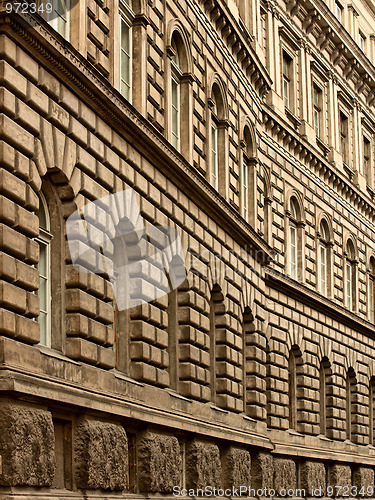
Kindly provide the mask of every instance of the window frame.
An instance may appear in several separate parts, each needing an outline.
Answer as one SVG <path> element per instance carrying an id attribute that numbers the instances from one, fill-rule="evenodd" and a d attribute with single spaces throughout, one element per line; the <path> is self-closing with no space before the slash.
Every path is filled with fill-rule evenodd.
<path id="1" fill-rule="evenodd" d="M 302 264 L 299 254 L 302 244 L 301 240 L 302 236 L 301 232 L 303 224 L 301 220 L 301 212 L 300 205 L 294 193 L 289 198 L 287 212 L 287 239 L 287 273 L 291 279 L 298 281 L 302 281 L 302 272 L 299 271 Z"/>
<path id="2" fill-rule="evenodd" d="M 368 319 L 371 323 L 375 324 L 375 257 L 371 255 L 368 270 L 368 313 L 367 315 Z"/>
<path id="3" fill-rule="evenodd" d="M 50 348 L 52 343 L 51 330 L 51 301 L 52 297 L 51 288 L 51 242 L 53 237 L 51 233 L 51 223 L 50 216 L 46 199 L 43 193 L 39 191 L 38 195 L 40 204 L 42 204 L 36 212 L 39 220 L 39 235 L 35 239 L 39 247 L 39 259 L 36 265 L 39 275 L 39 287 L 36 293 L 40 301 L 41 280 L 44 280 L 46 285 L 45 298 L 45 309 L 40 308 L 40 312 L 37 320 L 40 326 L 40 340 L 39 344 Z M 41 257 L 41 248 L 43 248 L 43 254 L 45 254 L 45 264 L 46 272 L 44 276 L 40 271 Z M 41 312 L 45 317 L 45 334 L 42 342 L 42 333 Z M 42 207 L 46 228 L 43 228 L 40 224 L 41 217 L 38 214 Z"/>
<path id="4" fill-rule="evenodd" d="M 365 52 L 366 44 L 367 37 L 364 35 L 363 31 L 359 29 L 358 32 L 358 45 L 362 52 Z"/>
<path id="5" fill-rule="evenodd" d="M 349 238 L 346 243 L 344 255 L 345 259 L 344 266 L 344 299 L 345 307 L 351 312 L 355 312 L 357 308 L 357 296 L 355 288 L 357 279 L 356 260 L 356 252 L 354 243 L 352 239 L 353 238 Z"/>
<path id="6" fill-rule="evenodd" d="M 69 41 L 70 39 L 70 0 L 57 0 L 58 4 L 64 3 L 65 8 L 65 12 L 62 14 L 55 9 L 53 9 L 56 16 L 51 19 L 51 14 L 47 14 L 47 21 L 50 26 L 61 36 L 66 40 Z M 63 19 L 63 16 L 65 16 L 64 32 L 61 31 L 59 25 L 59 19 Z"/>
<path id="7" fill-rule="evenodd" d="M 323 101 L 323 92 L 322 88 L 313 81 L 313 98 L 312 102 L 313 106 L 313 127 L 317 138 L 322 139 L 322 123 Z M 317 102 L 315 102 L 315 96 L 317 96 Z"/>
<path id="8" fill-rule="evenodd" d="M 211 132 L 211 144 L 210 148 L 211 160 L 211 183 L 216 190 L 218 190 L 219 172 L 218 144 L 218 127 L 215 119 L 212 114 L 211 120 L 211 124 L 210 128 Z"/>
<path id="9" fill-rule="evenodd" d="M 365 178 L 368 185 L 371 185 L 372 161 L 371 163 L 371 140 L 366 134 L 362 134 L 362 147 L 363 169 L 363 174 Z"/>
<path id="10" fill-rule="evenodd" d="M 171 48 L 174 52 L 170 58 L 170 91 L 171 99 L 170 97 L 171 128 L 170 126 L 171 134 L 171 143 L 180 153 L 181 145 L 181 82 L 182 72 L 179 66 L 179 57 L 176 44 L 172 38 Z M 176 88 L 176 101 L 174 104 L 174 94 L 173 89 Z M 176 115 L 176 130 L 174 126 L 174 112 Z"/>
<path id="11" fill-rule="evenodd" d="M 289 111 L 293 111 L 293 97 L 292 87 L 293 75 L 294 59 L 284 46 L 282 48 L 282 92 L 284 105 Z"/>
<path id="12" fill-rule="evenodd" d="M 334 13 L 337 20 L 342 24 L 343 19 L 344 7 L 336 0 L 335 3 L 335 11 Z"/>
<path id="13" fill-rule="evenodd" d="M 126 100 L 132 103 L 132 89 L 133 79 L 132 77 L 133 55 L 132 24 L 134 19 L 134 13 L 131 8 L 130 2 L 126 3 L 124 1 L 120 1 L 119 6 L 119 46 L 119 74 L 118 78 L 119 92 Z M 128 54 L 122 46 L 122 34 L 123 24 L 127 25 L 128 33 Z M 123 55 L 125 53 L 128 66 L 129 81 L 127 83 L 122 77 L 124 60 Z M 123 84 L 128 89 L 127 94 L 123 91 Z"/>
<path id="14" fill-rule="evenodd" d="M 349 142 L 349 114 L 340 107 L 339 110 L 339 123 L 340 145 L 340 153 L 342 157 L 343 162 L 345 165 L 349 165 L 350 158 L 349 151 L 350 147 Z"/>

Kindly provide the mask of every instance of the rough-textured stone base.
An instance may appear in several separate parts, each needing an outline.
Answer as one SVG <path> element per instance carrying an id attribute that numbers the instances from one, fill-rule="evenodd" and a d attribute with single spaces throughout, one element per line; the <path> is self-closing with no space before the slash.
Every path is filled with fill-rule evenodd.
<path id="1" fill-rule="evenodd" d="M 301 464 L 300 471 L 300 482 L 301 488 L 305 490 L 308 496 L 312 495 L 312 490 L 316 490 L 321 488 L 322 494 L 324 494 L 326 486 L 326 472 L 325 467 L 323 463 L 307 461 Z"/>
<path id="2" fill-rule="evenodd" d="M 273 479 L 274 473 L 273 458 L 269 453 L 259 452 L 252 460 L 252 470 L 251 468 L 252 486 L 256 489 L 261 489 L 266 488 L 268 489 L 273 488 Z"/>
<path id="3" fill-rule="evenodd" d="M 124 490 L 127 484 L 128 464 L 128 454 L 127 437 L 124 429 L 121 425 L 114 423 L 109 423 L 93 420 L 84 420 L 78 427 L 76 433 L 75 451 L 76 483 L 78 488 L 83 489 Z"/>
<path id="4" fill-rule="evenodd" d="M 51 486 L 55 471 L 54 436 L 53 425 L 51 415 L 48 411 L 30 408 L 21 405 L 5 404 L 0 406 L 0 454 L 2 458 L 2 473 L 0 477 L 0 485 L 15 486 Z"/>
<path id="5" fill-rule="evenodd" d="M 359 467 L 354 470 L 353 475 L 353 486 L 355 486 L 359 489 L 364 488 L 367 494 L 367 488 L 370 487 L 374 487 L 374 470 L 369 468 L 363 467 Z"/>
<path id="6" fill-rule="evenodd" d="M 251 457 L 248 451 L 240 448 L 230 447 L 223 455 L 223 475 L 225 488 L 238 487 L 251 484 Z"/>
<path id="7" fill-rule="evenodd" d="M 297 484 L 296 464 L 293 460 L 280 458 L 274 458 L 274 488 L 277 492 L 283 489 L 295 489 Z"/>
<path id="8" fill-rule="evenodd" d="M 193 441 L 187 448 L 186 468 L 187 482 L 187 488 L 204 488 L 205 486 L 220 487 L 221 471 L 220 451 L 217 445 L 198 441 Z"/>
<path id="9" fill-rule="evenodd" d="M 341 486 L 345 487 L 346 486 L 351 487 L 351 470 L 350 466 L 334 464 L 329 469 L 329 485 L 334 486 Z"/>
<path id="10" fill-rule="evenodd" d="M 139 487 L 142 492 L 149 492 L 170 493 L 175 485 L 180 485 L 181 462 L 179 442 L 176 437 L 147 432 L 140 441 L 138 449 L 139 479 Z"/>

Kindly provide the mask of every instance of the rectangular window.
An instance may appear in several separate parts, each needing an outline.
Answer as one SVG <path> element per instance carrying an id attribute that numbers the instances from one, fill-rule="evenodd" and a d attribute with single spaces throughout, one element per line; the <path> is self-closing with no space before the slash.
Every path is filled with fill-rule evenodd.
<path id="1" fill-rule="evenodd" d="M 52 5 L 52 12 L 46 14 L 48 23 L 63 37 L 67 40 L 69 40 L 69 20 L 70 0 L 53 0 Z"/>
<path id="2" fill-rule="evenodd" d="M 248 183 L 248 165 L 245 159 L 243 162 L 243 215 L 245 220 L 248 221 L 248 204 L 249 200 Z"/>
<path id="3" fill-rule="evenodd" d="M 282 69 L 283 73 L 283 94 L 284 104 L 286 108 L 291 109 L 291 88 L 292 58 L 283 50 L 283 65 Z"/>
<path id="4" fill-rule="evenodd" d="M 50 347 L 51 343 L 50 332 L 50 299 L 51 301 L 49 286 L 49 275 L 50 271 L 49 252 L 49 246 L 48 242 L 38 238 L 37 241 L 39 245 L 39 261 L 37 266 L 39 274 L 39 288 L 37 292 L 39 299 L 40 312 L 38 318 L 38 322 L 40 326 L 40 344 Z"/>
<path id="5" fill-rule="evenodd" d="M 321 116 L 322 104 L 322 90 L 315 85 L 313 87 L 313 115 L 314 129 L 317 137 L 320 137 Z"/>
<path id="6" fill-rule="evenodd" d="M 370 181 L 371 175 L 371 157 L 370 146 L 370 142 L 364 135 L 363 140 L 363 174 L 369 184 Z"/>
<path id="7" fill-rule="evenodd" d="M 325 296 L 327 295 L 327 248 L 324 244 L 320 244 L 320 262 L 321 266 L 320 273 L 320 289 L 321 293 Z"/>
<path id="8" fill-rule="evenodd" d="M 289 244 L 290 250 L 290 275 L 293 279 L 297 280 L 297 227 L 293 224 L 291 222 L 290 227 L 290 246 Z"/>
<path id="9" fill-rule="evenodd" d="M 370 275 L 369 280 L 369 319 L 373 324 L 375 321 L 375 277 Z"/>
<path id="10" fill-rule="evenodd" d="M 342 22 L 343 12 L 343 8 L 339 2 L 335 2 L 335 16 L 339 22 Z"/>
<path id="11" fill-rule="evenodd" d="M 215 124 L 213 123 L 212 122 L 211 129 L 211 157 L 212 179 L 212 184 L 217 191 L 218 188 L 218 130 Z"/>
<path id="12" fill-rule="evenodd" d="M 364 34 L 360 31 L 359 30 L 358 39 L 358 44 L 360 48 L 364 53 L 365 50 L 365 46 L 366 38 Z"/>
<path id="13" fill-rule="evenodd" d="M 340 147 L 341 151 L 340 151 L 343 158 L 344 163 L 348 163 L 348 118 L 344 113 L 340 111 Z"/>
<path id="14" fill-rule="evenodd" d="M 347 261 L 346 264 L 346 304 L 349 310 L 352 311 L 353 307 L 353 300 L 352 279 L 352 266 L 351 262 Z"/>
<path id="15" fill-rule="evenodd" d="M 120 17 L 120 92 L 127 100 L 131 101 L 131 28 L 129 23 L 121 12 Z"/>
<path id="16" fill-rule="evenodd" d="M 173 75 L 171 78 L 171 114 L 172 114 L 171 118 L 172 128 L 171 132 L 172 136 L 172 144 L 178 151 L 180 144 L 180 92 L 179 83 Z"/>

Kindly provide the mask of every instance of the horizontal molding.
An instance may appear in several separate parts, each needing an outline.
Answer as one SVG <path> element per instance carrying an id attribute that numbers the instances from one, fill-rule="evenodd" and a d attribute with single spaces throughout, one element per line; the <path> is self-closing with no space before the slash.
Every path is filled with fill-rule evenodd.
<path id="1" fill-rule="evenodd" d="M 275 270 L 267 269 L 265 277 L 266 283 L 272 288 L 282 292 L 287 296 L 296 299 L 300 304 L 304 304 L 339 322 L 348 326 L 353 329 L 370 337 L 375 339 L 375 325 L 361 318 L 357 315 L 349 311 L 342 306 L 314 291 L 302 284 L 297 282 Z"/>

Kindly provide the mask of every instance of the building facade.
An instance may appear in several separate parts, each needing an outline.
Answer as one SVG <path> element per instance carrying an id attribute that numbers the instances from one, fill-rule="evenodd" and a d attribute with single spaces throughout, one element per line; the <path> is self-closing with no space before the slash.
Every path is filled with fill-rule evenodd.
<path id="1" fill-rule="evenodd" d="M 374 178 L 375 8 L 372 1 L 269 0 L 127 0 L 70 0 L 43 21 L 44 10 L 2 1 L 0 15 L 1 166 L 0 287 L 0 499 L 135 498 L 156 495 L 167 497 L 183 489 L 253 487 L 255 492 L 244 491 L 244 496 L 278 495 L 303 497 L 322 496 L 373 496 L 375 459 L 375 182 Z M 128 310 L 118 311 L 107 273 L 83 272 L 74 267 L 66 238 L 66 218 L 89 203 L 131 187 L 135 191 L 144 227 L 165 226 L 178 230 L 186 256 L 187 277 L 177 289 L 153 301 L 147 302 Z M 100 227 L 107 226 L 104 212 Z"/>

